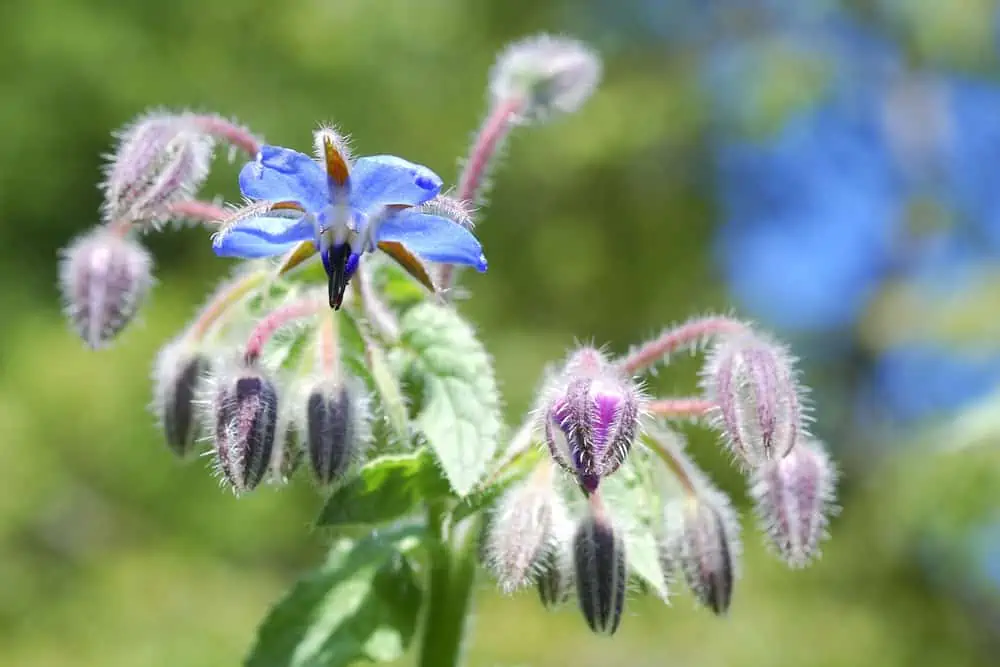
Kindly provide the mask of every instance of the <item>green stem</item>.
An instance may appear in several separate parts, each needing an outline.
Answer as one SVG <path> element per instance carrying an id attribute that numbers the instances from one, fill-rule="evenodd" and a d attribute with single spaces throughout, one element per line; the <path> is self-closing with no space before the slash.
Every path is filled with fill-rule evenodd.
<path id="1" fill-rule="evenodd" d="M 428 519 L 432 538 L 428 577 L 428 606 L 424 626 L 419 663 L 419 667 L 458 667 L 461 663 L 462 648 L 472 601 L 472 593 L 476 575 L 480 520 L 476 515 L 454 526 L 447 535 L 445 529 L 446 510 L 442 504 L 432 504 L 428 509 Z"/>

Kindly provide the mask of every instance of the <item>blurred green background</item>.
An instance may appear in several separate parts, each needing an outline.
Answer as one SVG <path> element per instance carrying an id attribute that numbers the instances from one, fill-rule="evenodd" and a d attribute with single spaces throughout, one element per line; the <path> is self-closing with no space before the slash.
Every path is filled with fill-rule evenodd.
<path id="1" fill-rule="evenodd" d="M 70 332 L 61 315 L 55 283 L 57 250 L 98 220 L 101 155 L 111 148 L 111 132 L 150 106 L 210 110 L 238 118 L 273 143 L 305 149 L 318 122 L 333 121 L 349 132 L 361 154 L 394 153 L 427 164 L 452 181 L 471 134 L 485 113 L 487 72 L 496 52 L 511 40 L 540 31 L 569 32 L 592 43 L 606 58 L 605 82 L 579 113 L 549 125 L 516 131 L 478 229 L 491 263 L 488 274 L 465 276 L 472 297 L 462 305 L 495 356 L 513 422 L 527 407 L 543 366 L 578 341 L 606 343 L 617 352 L 668 323 L 732 305 L 710 259 L 714 206 L 700 182 L 706 110 L 685 59 L 599 19 L 597 4 L 564 1 L 354 0 L 124 2 L 120 0 L 8 0 L 0 5 L 0 254 L 0 492 L 0 665 L 7 667 L 222 667 L 239 663 L 271 601 L 323 552 L 325 538 L 309 529 L 321 498 L 305 479 L 280 492 L 264 489 L 238 500 L 220 489 L 203 462 L 180 465 L 162 443 L 149 412 L 149 370 L 157 348 L 182 326 L 229 263 L 213 257 L 205 230 L 189 229 L 151 237 L 159 284 L 141 318 L 112 349 L 92 354 Z M 949 458 L 855 456 L 842 489 L 843 508 L 821 562 L 807 571 L 790 572 L 765 553 L 758 532 L 746 531 L 747 558 L 729 618 L 716 619 L 680 594 L 669 608 L 652 600 L 632 599 L 621 631 L 612 640 L 591 636 L 575 608 L 545 614 L 531 592 L 501 599 L 484 576 L 468 651 L 471 665 L 554 666 L 959 666 L 996 664 L 996 605 L 985 607 L 974 581 L 957 593 L 916 565 L 924 523 L 936 519 L 941 535 L 997 498 L 996 455 L 987 449 Z M 695 436 L 696 456 L 743 505 L 742 484 L 708 436 Z M 685 358 L 655 383 L 664 394 L 691 391 L 698 364 Z M 222 160 L 206 189 L 235 199 L 237 167 Z M 943 516 L 923 491 L 946 483 L 949 498 L 973 497 Z M 946 582 L 958 580 L 963 561 L 944 552 L 935 570 Z M 819 403 L 818 420 L 835 426 L 840 413 Z"/>

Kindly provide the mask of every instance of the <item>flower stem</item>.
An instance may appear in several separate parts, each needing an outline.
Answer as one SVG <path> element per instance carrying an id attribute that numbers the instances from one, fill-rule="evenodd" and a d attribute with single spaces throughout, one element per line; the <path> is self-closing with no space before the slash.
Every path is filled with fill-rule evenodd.
<path id="1" fill-rule="evenodd" d="M 338 312 L 331 310 L 326 316 L 322 317 L 318 332 L 318 343 L 319 365 L 326 377 L 338 379 L 341 377 L 341 361 L 339 351 L 339 327 Z"/>
<path id="2" fill-rule="evenodd" d="M 688 465 L 672 448 L 667 446 L 651 434 L 647 433 L 643 441 L 665 464 L 678 481 L 686 494 L 693 497 L 697 495 L 697 490 L 694 478 L 689 472 Z"/>
<path id="3" fill-rule="evenodd" d="M 456 198 L 474 205 L 481 198 L 486 186 L 486 178 L 490 167 L 504 141 L 515 124 L 516 119 L 524 104 L 524 100 L 515 97 L 502 101 L 492 108 L 477 135 L 459 178 Z M 455 264 L 443 264 L 440 269 L 437 284 L 440 291 L 446 291 L 452 287 L 455 274 Z"/>
<path id="4" fill-rule="evenodd" d="M 270 276 L 266 270 L 255 270 L 244 274 L 225 284 L 217 291 L 189 328 L 186 335 L 193 340 L 201 340 L 210 332 L 216 323 L 230 308 L 263 283 Z"/>
<path id="5" fill-rule="evenodd" d="M 694 395 L 693 397 L 677 397 L 656 399 L 648 402 L 646 407 L 650 413 L 658 416 L 670 418 L 698 418 L 704 415 L 715 407 L 714 402 Z"/>
<path id="6" fill-rule="evenodd" d="M 676 327 L 665 330 L 660 336 L 635 348 L 619 362 L 624 373 L 632 374 L 644 370 L 654 365 L 678 350 L 698 344 L 710 338 L 749 331 L 749 325 L 736 319 L 720 316 L 711 316 L 691 320 Z"/>
<path id="7" fill-rule="evenodd" d="M 218 115 L 209 114 L 196 116 L 193 121 L 202 131 L 219 139 L 241 150 L 253 158 L 259 152 L 262 141 L 252 134 L 248 129 Z"/>
<path id="8" fill-rule="evenodd" d="M 229 216 L 229 212 L 224 208 L 213 203 L 204 201 L 191 199 L 179 201 L 172 204 L 168 207 L 168 211 L 172 214 L 184 218 L 198 221 L 203 224 L 216 225 Z"/>
<path id="9" fill-rule="evenodd" d="M 273 334 L 294 320 L 315 315 L 326 307 L 323 300 L 310 296 L 278 308 L 259 321 L 251 333 L 245 346 L 244 359 L 248 365 L 254 365 L 258 360 L 264 347 Z"/>
<path id="10" fill-rule="evenodd" d="M 400 326 L 395 315 L 382 299 L 375 288 L 369 263 L 361 263 L 353 282 L 354 290 L 358 299 L 360 308 L 365 315 L 373 330 L 377 334 L 385 341 L 391 343 L 398 342 L 400 334 Z"/>
<path id="11" fill-rule="evenodd" d="M 479 516 L 472 516 L 445 532 L 446 511 L 443 503 L 431 503 L 428 508 L 428 520 L 431 534 L 427 592 L 429 596 L 418 663 L 419 667 L 458 667 L 461 663 L 464 636 L 468 625 L 477 565 L 477 548 L 481 523 Z"/>

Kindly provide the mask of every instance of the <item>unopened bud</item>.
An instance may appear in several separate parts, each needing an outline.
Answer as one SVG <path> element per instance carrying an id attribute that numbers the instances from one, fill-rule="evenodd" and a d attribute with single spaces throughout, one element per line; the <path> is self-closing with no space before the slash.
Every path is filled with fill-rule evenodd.
<path id="1" fill-rule="evenodd" d="M 155 362 L 153 375 L 154 389 L 153 410 L 159 421 L 169 447 L 179 456 L 186 457 L 199 436 L 200 426 L 197 416 L 197 400 L 203 380 L 210 370 L 210 360 L 197 346 L 181 338 L 168 343 L 160 351 Z"/>
<path id="2" fill-rule="evenodd" d="M 541 603 L 547 608 L 554 608 L 568 601 L 574 588 L 574 564 L 573 549 L 574 525 L 565 511 L 554 512 L 552 532 L 548 546 L 540 560 L 536 582 Z M 562 504 L 557 506 L 563 508 Z"/>
<path id="3" fill-rule="evenodd" d="M 617 631 L 623 613 L 627 576 L 625 545 L 622 537 L 606 518 L 589 515 L 580 524 L 573 540 L 574 548 L 575 574 L 577 594 L 581 610 L 591 630 L 596 633 L 611 635 Z"/>
<path id="4" fill-rule="evenodd" d="M 138 221 L 159 222 L 169 217 L 169 205 L 194 195 L 208 176 L 215 142 L 196 125 L 191 114 L 151 113 L 141 117 L 118 134 L 118 143 L 106 169 L 104 215 L 106 222 L 133 222 Z"/>
<path id="5" fill-rule="evenodd" d="M 672 571 L 678 570 L 698 602 L 720 616 L 725 614 L 730 606 L 734 581 L 738 573 L 738 561 L 741 551 L 738 520 L 724 494 L 713 489 L 701 489 L 698 494 L 673 501 L 666 508 L 666 536 L 661 545 L 661 563 Z"/>
<path id="6" fill-rule="evenodd" d="M 553 528 L 553 515 L 560 501 L 551 481 L 552 467 L 544 464 L 527 479 L 512 488 L 502 497 L 490 522 L 485 551 L 487 565 L 494 575 L 502 592 L 508 594 L 530 584 L 539 570 L 542 559 L 549 545 Z"/>
<path id="7" fill-rule="evenodd" d="M 237 494 L 252 490 L 263 480 L 269 468 L 278 432 L 279 398 L 274 383 L 255 369 L 244 368 L 232 379 L 222 379 L 216 389 L 212 403 L 215 431 L 215 449 L 219 471 Z"/>
<path id="8" fill-rule="evenodd" d="M 768 460 L 780 459 L 790 452 L 805 431 L 801 390 L 790 353 L 782 346 L 755 334 L 740 334 L 721 340 L 714 348 L 703 371 L 702 385 L 707 396 L 716 406 L 711 417 L 716 428 L 722 432 L 733 454 L 746 465 L 754 467 Z"/>
<path id="9" fill-rule="evenodd" d="M 546 35 L 539 35 L 513 43 L 500 54 L 490 73 L 490 91 L 495 105 L 511 99 L 520 99 L 523 105 L 520 116 L 525 121 L 541 120 L 558 113 L 571 113 L 581 107 L 599 83 L 602 67 L 600 58 L 588 47 L 577 40 Z"/>
<path id="10" fill-rule="evenodd" d="M 753 471 L 750 489 L 759 522 L 779 556 L 792 567 L 804 567 L 819 555 L 819 542 L 825 538 L 830 515 L 834 510 L 835 490 L 837 474 L 836 469 L 822 445 L 816 441 L 802 441 L 783 459 L 766 463 Z"/>
<path id="11" fill-rule="evenodd" d="M 340 480 L 368 444 L 371 432 L 370 421 L 371 417 L 366 393 L 352 380 L 345 383 L 327 380 L 316 384 L 307 394 L 299 422 L 301 429 L 300 437 L 304 444 L 315 477 L 320 484 L 326 485 Z"/>
<path id="12" fill-rule="evenodd" d="M 639 428 L 641 394 L 631 380 L 623 378 L 594 350 L 586 349 L 573 356 L 561 378 L 557 379 L 549 390 L 542 416 L 547 444 L 554 459 L 564 468 L 575 475 L 583 489 L 588 493 L 595 491 L 601 479 L 615 472 L 626 459 Z M 583 363 L 590 358 L 593 363 Z"/>
<path id="13" fill-rule="evenodd" d="M 132 320 L 153 284 L 151 256 L 144 247 L 132 239 L 124 238 L 105 227 L 98 227 L 75 240 L 60 253 L 59 280 L 67 315 L 78 334 L 93 349 L 104 347 Z"/>

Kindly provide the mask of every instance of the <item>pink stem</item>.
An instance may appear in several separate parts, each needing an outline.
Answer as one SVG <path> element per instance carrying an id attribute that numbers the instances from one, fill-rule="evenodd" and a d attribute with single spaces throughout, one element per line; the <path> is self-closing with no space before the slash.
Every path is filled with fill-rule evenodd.
<path id="1" fill-rule="evenodd" d="M 252 157 L 256 156 L 263 142 L 252 134 L 248 129 L 217 115 L 199 115 L 193 121 L 206 133 L 212 135 L 240 149 Z"/>
<path id="2" fill-rule="evenodd" d="M 641 345 L 633 350 L 619 363 L 625 373 L 632 374 L 650 367 L 677 350 L 687 347 L 709 338 L 749 331 L 749 326 L 741 321 L 721 316 L 711 316 L 691 320 L 674 328 L 667 330 L 658 337 Z"/>
<path id="3" fill-rule="evenodd" d="M 315 315 L 324 308 L 324 301 L 314 298 L 307 298 L 281 307 L 273 311 L 257 323 L 246 344 L 244 358 L 247 365 L 254 365 L 258 360 L 265 345 L 276 332 L 294 320 Z"/>
<path id="4" fill-rule="evenodd" d="M 230 214 L 226 209 L 213 203 L 194 199 L 178 201 L 169 205 L 168 210 L 170 213 L 182 217 L 196 220 L 203 223 L 213 224 L 219 222 L 229 216 Z"/>
<path id="5" fill-rule="evenodd" d="M 523 100 L 519 98 L 510 98 L 500 103 L 492 109 L 477 136 L 459 179 L 456 197 L 460 200 L 474 204 L 478 197 L 491 161 L 512 127 L 516 116 L 523 106 Z M 451 287 L 454 280 L 455 266 L 451 264 L 441 265 L 438 283 L 439 290 L 446 291 Z"/>
<path id="6" fill-rule="evenodd" d="M 694 418 L 701 417 L 715 407 L 715 403 L 709 400 L 698 397 L 680 397 L 678 398 L 665 398 L 652 400 L 646 404 L 647 410 L 654 415 L 672 418 Z"/>

